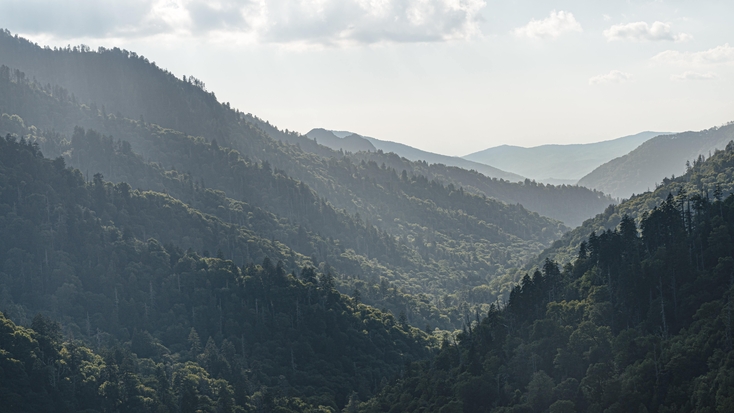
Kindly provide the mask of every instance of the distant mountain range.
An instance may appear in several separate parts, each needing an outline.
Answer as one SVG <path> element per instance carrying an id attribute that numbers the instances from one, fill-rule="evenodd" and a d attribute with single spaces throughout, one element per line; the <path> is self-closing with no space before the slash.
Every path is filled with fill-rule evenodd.
<path id="1" fill-rule="evenodd" d="M 733 411 L 734 346 L 730 313 L 734 215 L 734 186 L 734 142 L 723 151 L 713 150 L 734 137 L 734 125 L 655 138 L 590 174 L 600 186 L 639 184 L 661 171 L 661 187 L 614 206 L 607 195 L 585 187 L 509 181 L 443 163 L 460 160 L 349 133 L 319 130 L 309 138 L 223 104 L 194 77 L 178 78 L 136 53 L 116 48 L 43 48 L 0 28 L 0 391 L 3 411 L 242 412 L 550 412 Z M 663 178 L 669 169 L 692 158 L 685 176 Z M 594 215 L 570 233 L 566 224 Z"/>
<path id="2" fill-rule="evenodd" d="M 658 136 L 644 143 L 626 155 L 613 159 L 595 169 L 579 181 L 579 185 L 600 190 L 617 198 L 628 198 L 632 195 L 655 189 L 656 184 L 661 182 L 662 178 L 673 175 L 680 176 L 686 172 L 686 161 L 694 161 L 701 155 L 708 156 L 717 149 L 724 149 L 729 141 L 734 140 L 734 122 L 721 127 L 716 127 L 698 132 L 687 132 Z"/>
<path id="3" fill-rule="evenodd" d="M 519 174 L 538 181 L 553 184 L 575 184 L 583 177 L 599 166 L 617 157 L 623 156 L 633 150 L 646 141 L 654 137 L 665 133 L 648 131 L 607 141 L 585 144 L 570 144 L 566 145 L 550 144 L 527 148 L 509 145 L 503 145 L 490 148 L 464 156 L 464 159 L 493 166 L 497 168 Z"/>
<path id="4" fill-rule="evenodd" d="M 430 164 L 440 164 L 457 167 L 469 170 L 475 170 L 488 177 L 502 179 L 514 182 L 525 180 L 523 176 L 502 170 L 489 165 L 461 158 L 433 153 L 395 142 L 385 141 L 346 131 L 332 131 L 320 128 L 316 128 L 308 132 L 306 136 L 316 141 L 320 144 L 336 150 L 342 150 L 350 152 L 369 151 L 375 152 L 379 150 L 386 152 L 391 152 L 412 161 L 424 161 Z"/>

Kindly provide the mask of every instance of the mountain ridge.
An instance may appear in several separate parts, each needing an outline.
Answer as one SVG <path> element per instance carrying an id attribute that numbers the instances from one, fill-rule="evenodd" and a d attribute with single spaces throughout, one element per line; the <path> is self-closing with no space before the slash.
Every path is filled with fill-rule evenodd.
<path id="1" fill-rule="evenodd" d="M 474 288 L 506 267 L 519 266 L 567 229 L 561 223 L 515 205 L 510 205 L 414 174 L 401 173 L 371 160 L 360 160 L 344 156 L 325 159 L 310 157 L 293 146 L 267 139 L 269 153 L 310 164 L 326 179 L 314 189 L 266 160 L 252 160 L 248 154 L 221 144 L 140 120 L 122 119 L 74 102 L 69 92 L 31 82 L 21 74 L 0 66 L 0 106 L 11 113 L 0 116 L 0 132 L 13 132 L 39 145 L 50 157 L 61 156 L 71 165 L 81 169 L 89 179 L 98 171 L 116 183 L 129 182 L 139 189 L 166 192 L 224 220 L 268 236 L 311 258 L 311 262 L 326 272 L 330 268 L 340 276 L 336 285 L 345 294 L 359 288 L 366 302 L 397 313 L 405 312 L 408 321 L 447 328 L 461 324 L 461 305 L 471 302 L 484 307 L 493 292 L 475 293 Z M 343 190 L 335 202 L 356 202 L 351 211 L 340 208 L 320 195 L 319 188 L 338 186 Z M 224 240 L 217 248 L 230 258 L 232 244 Z M 186 244 L 200 252 L 201 244 Z"/>
<path id="2" fill-rule="evenodd" d="M 639 194 L 652 188 L 664 178 L 673 175 L 683 175 L 686 171 L 686 162 L 695 160 L 701 155 L 706 155 L 717 149 L 723 149 L 730 140 L 734 139 L 734 127 L 731 122 L 722 126 L 695 132 L 691 131 L 659 136 L 647 141 L 631 152 L 601 165 L 579 180 L 579 184 L 603 191 L 617 198 L 628 198 L 634 194 Z"/>
<path id="3" fill-rule="evenodd" d="M 350 148 L 361 150 L 375 151 L 380 150 L 395 153 L 412 161 L 424 161 L 430 164 L 442 164 L 448 166 L 454 166 L 469 170 L 474 169 L 488 177 L 503 179 L 515 182 L 525 180 L 523 176 L 501 170 L 490 165 L 465 160 L 461 158 L 424 151 L 401 143 L 386 141 L 346 131 L 333 131 L 321 128 L 315 128 L 304 135 L 310 138 L 315 138 L 336 150 L 351 150 Z"/>
<path id="4" fill-rule="evenodd" d="M 509 170 L 542 182 L 554 180 L 561 180 L 578 181 L 600 165 L 633 150 L 644 142 L 666 132 L 652 132 L 648 131 L 613 139 L 597 142 L 581 144 L 546 144 L 528 148 L 505 144 L 469 154 L 462 158 L 494 165 L 505 170 Z"/>

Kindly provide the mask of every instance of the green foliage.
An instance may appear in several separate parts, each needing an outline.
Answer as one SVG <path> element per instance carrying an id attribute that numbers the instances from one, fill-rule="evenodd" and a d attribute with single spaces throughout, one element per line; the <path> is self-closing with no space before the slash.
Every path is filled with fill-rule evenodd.
<path id="1" fill-rule="evenodd" d="M 469 323 L 453 344 L 448 338 L 434 360 L 414 363 L 403 378 L 398 379 L 360 409 L 365 412 L 396 411 L 531 412 L 728 411 L 731 405 L 734 364 L 731 308 L 734 280 L 734 196 L 712 202 L 701 196 L 689 199 L 670 195 L 659 205 L 641 215 L 640 231 L 630 217 L 624 215 L 616 229 L 589 236 L 574 262 L 561 268 L 547 259 L 539 272 L 524 277 L 511 293 L 507 307 L 500 309 L 492 308 L 484 319 Z M 729 153 L 719 153 L 697 167 L 699 171 L 718 169 Z"/>
<path id="2" fill-rule="evenodd" d="M 564 264 L 575 258 L 582 242 L 586 240 L 592 232 L 600 233 L 619 225 L 623 216 L 627 215 L 639 224 L 643 214 L 664 202 L 669 194 L 673 194 L 680 203 L 690 204 L 692 209 L 699 207 L 704 202 L 711 202 L 717 198 L 720 199 L 734 192 L 734 146 L 729 144 L 722 150 L 715 150 L 708 159 L 700 155 L 690 166 L 685 174 L 678 177 L 664 178 L 659 186 L 652 191 L 633 196 L 621 204 L 611 205 L 602 213 L 584 222 L 583 225 L 567 233 L 541 254 L 541 260 L 548 258 Z M 728 125 L 717 129 L 699 132 L 703 134 L 719 133 L 725 137 L 733 131 L 734 125 Z"/>
<path id="3" fill-rule="evenodd" d="M 165 405 L 169 411 L 250 409 L 262 402 L 299 412 L 322 406 L 334 409 L 345 405 L 353 391 L 366 400 L 384 380 L 398 373 L 403 363 L 428 356 L 432 343 L 424 332 L 397 322 L 393 316 L 357 302 L 335 291 L 332 275 L 305 267 L 303 281 L 290 269 L 309 264 L 309 260 L 278 243 L 260 238 L 249 231 L 198 211 L 168 195 L 132 190 L 124 183 L 113 185 L 98 175 L 86 183 L 79 171 L 66 168 L 63 159 L 44 159 L 36 145 L 8 137 L 0 140 L 0 307 L 22 324 L 28 323 L 27 314 L 52 314 L 64 327 L 40 317 L 30 324 L 39 337 L 27 333 L 1 342 L 0 351 L 8 352 L 3 373 L 33 378 L 38 363 L 30 361 L 34 353 L 50 369 L 51 387 L 39 396 L 33 383 L 6 381 L 8 397 L 23 411 L 36 403 L 46 403 L 32 411 L 58 411 L 92 409 L 111 411 L 155 411 Z M 228 259 L 201 257 L 191 249 L 183 250 L 191 248 L 226 251 L 245 266 Z M 63 367 L 63 363 L 76 363 L 77 351 L 91 366 Z M 59 387 L 65 380 L 87 385 L 70 389 Z M 289 408 L 300 399 L 305 408 Z M 65 350 L 73 360 L 65 361 Z M 251 264 L 257 258 L 263 265 Z"/>
<path id="4" fill-rule="evenodd" d="M 518 205 L 507 205 L 484 196 L 473 195 L 451 184 L 445 186 L 422 175 L 398 176 L 396 170 L 372 161 L 354 163 L 350 157 L 323 159 L 259 135 L 245 135 L 228 143 L 209 141 L 148 123 L 103 114 L 64 98 L 65 93 L 25 81 L 20 71 L 2 83 L 8 94 L 0 94 L 0 105 L 23 115 L 0 129 L 14 131 L 18 122 L 40 124 L 41 130 L 27 126 L 22 134 L 52 156 L 63 156 L 65 162 L 80 169 L 88 181 L 98 172 L 113 182 L 129 184 L 131 188 L 163 192 L 232 225 L 250 230 L 264 239 L 275 240 L 307 258 L 323 272 L 334 271 L 338 289 L 348 294 L 359 288 L 363 302 L 398 313 L 404 311 L 410 323 L 422 326 L 429 324 L 444 329 L 458 328 L 466 314 L 477 307 L 485 310 L 501 293 L 500 288 L 483 288 L 492 278 L 526 262 L 566 229 L 562 224 L 528 211 Z M 171 242 L 199 251 L 222 252 L 224 256 L 244 266 L 244 256 L 235 252 L 232 242 L 221 240 L 219 245 L 203 245 L 179 238 Z M 94 131 L 80 128 L 76 124 L 91 125 L 125 140 L 116 140 Z M 284 166 L 310 182 L 295 180 L 275 164 Z M 259 262 L 265 254 L 252 254 L 254 262 Z M 70 130 L 69 135 L 48 131 L 47 127 L 59 131 Z M 259 162 L 250 158 L 251 153 L 266 159 Z M 154 235 L 166 243 L 170 238 Z"/>

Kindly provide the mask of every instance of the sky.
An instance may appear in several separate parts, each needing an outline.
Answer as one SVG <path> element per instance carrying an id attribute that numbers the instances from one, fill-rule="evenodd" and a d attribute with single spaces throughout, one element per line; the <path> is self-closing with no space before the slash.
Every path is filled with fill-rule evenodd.
<path id="1" fill-rule="evenodd" d="M 459 156 L 502 144 L 523 146 L 596 142 L 650 130 L 665 132 L 706 129 L 734 120 L 734 2 L 727 0 L 527 1 L 515 0 L 124 0 L 1 0 L 0 26 L 44 46 L 80 45 L 128 48 L 180 77 L 194 75 L 223 102 L 267 120 L 279 127 L 304 133 L 315 127 L 350 131 L 380 139 L 399 142 L 437 153 Z"/>

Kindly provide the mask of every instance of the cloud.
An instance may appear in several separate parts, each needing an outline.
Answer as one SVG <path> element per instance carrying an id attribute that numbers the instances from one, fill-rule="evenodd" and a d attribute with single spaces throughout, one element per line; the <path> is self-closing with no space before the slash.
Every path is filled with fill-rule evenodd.
<path id="1" fill-rule="evenodd" d="M 691 71 L 687 71 L 682 74 L 676 75 L 671 75 L 670 79 L 673 81 L 679 81 L 700 80 L 715 80 L 719 77 L 713 73 L 699 73 Z"/>
<path id="2" fill-rule="evenodd" d="M 221 1 L 217 2 L 198 0 L 188 2 L 185 7 L 188 13 L 193 30 L 197 31 L 220 30 L 247 30 L 249 27 L 241 8 L 242 4 L 236 1 Z"/>
<path id="3" fill-rule="evenodd" d="M 567 32 L 583 32 L 582 28 L 579 22 L 574 17 L 572 13 L 563 11 L 554 11 L 550 12 L 550 16 L 542 20 L 531 20 L 527 25 L 515 29 L 514 32 L 517 36 L 524 37 L 542 39 L 551 39 L 556 38 Z"/>
<path id="4" fill-rule="evenodd" d="M 264 41 L 280 43 L 313 43 L 331 45 L 358 43 L 366 44 L 386 42 L 437 42 L 468 39 L 479 34 L 480 12 L 487 4 L 482 0 L 315 0 L 309 1 L 287 0 L 271 0 L 262 2 L 250 11 L 258 16 L 257 36 Z"/>
<path id="5" fill-rule="evenodd" d="M 57 35 L 63 37 L 105 37 L 122 33 L 138 32 L 142 33 L 160 30 L 161 22 L 154 22 L 146 18 L 155 4 L 147 0 L 130 0 L 123 2 L 101 2 L 94 0 L 70 0 L 66 1 L 42 0 L 1 0 L 0 5 L 0 15 L 6 28 L 16 32 L 31 33 L 45 33 Z M 170 30 L 169 26 L 164 30 Z"/>
<path id="6" fill-rule="evenodd" d="M 631 79 L 632 78 L 632 74 L 624 72 L 617 70 L 612 70 L 607 74 L 594 76 L 589 79 L 589 84 L 594 85 L 608 83 L 621 83 Z"/>
<path id="7" fill-rule="evenodd" d="M 668 50 L 660 53 L 652 58 L 653 61 L 680 64 L 688 64 L 705 65 L 730 63 L 734 62 L 734 47 L 729 46 L 729 43 L 707 50 L 699 52 L 681 52 L 672 50 Z"/>
<path id="8" fill-rule="evenodd" d="M 217 36 L 235 40 L 262 43 L 333 45 L 367 44 L 389 42 L 439 42 L 468 39 L 480 35 L 481 10 L 486 6 L 485 0 L 213 0 L 129 0 L 125 2 L 101 2 L 93 0 L 70 0 L 64 3 L 53 0 L 2 0 L 0 4 L 0 15 L 15 23 L 9 29 L 16 32 L 54 35 L 58 37 L 88 37 L 145 36 L 160 34 L 172 34 L 194 36 Z"/>
<path id="9" fill-rule="evenodd" d="M 608 41 L 622 40 L 639 41 L 677 41 L 675 42 L 690 40 L 693 36 L 683 33 L 673 33 L 670 23 L 664 23 L 656 20 L 651 26 L 644 22 L 635 22 L 626 24 L 614 25 L 603 32 Z"/>

